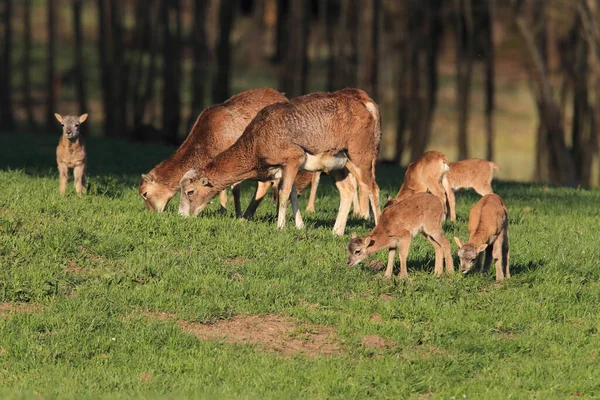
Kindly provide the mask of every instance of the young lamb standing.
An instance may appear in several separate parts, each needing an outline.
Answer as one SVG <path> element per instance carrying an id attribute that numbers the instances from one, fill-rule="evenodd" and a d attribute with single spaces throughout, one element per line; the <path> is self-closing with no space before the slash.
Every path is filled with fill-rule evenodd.
<path id="1" fill-rule="evenodd" d="M 481 159 L 474 158 L 450 163 L 450 170 L 443 176 L 442 183 L 446 193 L 449 208 L 451 221 L 456 221 L 455 198 L 454 191 L 472 188 L 481 196 L 493 193 L 491 183 L 493 179 L 494 170 L 499 171 L 498 165 L 493 162 Z"/>
<path id="2" fill-rule="evenodd" d="M 69 168 L 73 168 L 74 182 L 75 188 L 77 195 L 81 196 L 85 191 L 86 152 L 83 138 L 80 132 L 80 126 L 87 118 L 89 114 L 83 114 L 80 116 L 65 116 L 55 113 L 55 118 L 61 123 L 63 132 L 61 136 L 56 150 L 57 162 L 59 174 L 59 191 L 61 195 L 65 194 L 68 181 Z"/>
<path id="3" fill-rule="evenodd" d="M 367 236 L 360 238 L 353 234 L 348 246 L 348 266 L 355 266 L 371 254 L 383 249 L 389 249 L 387 269 L 384 276 L 389 279 L 392 275 L 395 256 L 397 249 L 399 253 L 400 265 L 399 279 L 408 277 L 407 268 L 407 258 L 412 237 L 421 232 L 433 246 L 435 250 L 435 275 L 442 275 L 444 260 L 447 273 L 453 273 L 453 267 L 450 243 L 443 233 L 441 223 L 445 215 L 442 204 L 437 197 L 429 193 L 418 193 L 401 201 L 393 203 L 384 208 L 377 225 Z"/>
<path id="4" fill-rule="evenodd" d="M 277 227 L 284 228 L 287 208 L 290 195 L 297 228 L 301 228 L 303 223 L 299 209 L 294 181 L 299 171 L 325 171 L 332 175 L 340 192 L 340 205 L 334 229 L 334 234 L 343 235 L 354 192 L 348 171 L 356 178 L 360 186 L 361 212 L 368 218 L 370 200 L 376 222 L 379 216 L 379 189 L 375 180 L 375 167 L 381 135 L 378 105 L 363 91 L 358 89 L 346 89 L 331 93 L 314 93 L 296 98 L 286 103 L 279 103 L 266 107 L 256 116 L 236 143 L 220 154 L 202 169 L 188 171 L 181 180 L 182 193 L 180 211 L 184 215 L 197 215 L 223 188 L 232 183 L 248 179 L 262 181 L 282 178 Z"/>
<path id="5" fill-rule="evenodd" d="M 508 219 L 507 207 L 501 197 L 495 194 L 489 194 L 482 197 L 471 210 L 468 223 L 469 239 L 467 243 L 463 243 L 459 238 L 453 237 L 459 248 L 458 253 L 463 274 L 467 274 L 478 261 L 479 254 L 485 250 L 485 261 L 480 271 L 487 271 L 493 259 L 495 259 L 496 281 L 510 277 L 509 262 Z"/>

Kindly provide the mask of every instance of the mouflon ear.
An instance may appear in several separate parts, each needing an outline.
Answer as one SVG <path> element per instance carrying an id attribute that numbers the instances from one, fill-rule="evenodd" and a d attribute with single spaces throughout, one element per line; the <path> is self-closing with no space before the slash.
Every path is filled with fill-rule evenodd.
<path id="1" fill-rule="evenodd" d="M 63 122 L 63 118 L 60 114 L 56 113 L 54 115 L 55 117 L 58 121 L 59 122 L 62 124 Z"/>
<path id="2" fill-rule="evenodd" d="M 141 176 L 143 180 L 149 183 L 151 183 L 155 180 L 153 175 L 151 174 L 142 174 Z"/>
<path id="3" fill-rule="evenodd" d="M 206 177 L 201 177 L 198 181 L 202 186 L 211 187 L 213 187 L 212 186 L 208 178 Z"/>
<path id="4" fill-rule="evenodd" d="M 458 237 L 454 237 L 454 240 L 458 247 L 461 248 L 463 247 L 463 243 L 462 242 Z"/>
<path id="5" fill-rule="evenodd" d="M 363 243 L 367 243 L 367 247 L 369 247 L 373 246 L 375 242 L 372 238 L 371 236 L 367 236 L 363 238 Z"/>
<path id="6" fill-rule="evenodd" d="M 88 115 L 89 114 L 85 113 L 83 114 L 78 117 L 79 123 L 82 123 L 87 120 L 88 116 Z"/>
<path id="7" fill-rule="evenodd" d="M 354 232 L 352 232 L 350 236 L 352 238 L 350 239 L 355 239 L 357 238 L 357 234 Z"/>
<path id="8" fill-rule="evenodd" d="M 482 246 L 481 244 L 477 250 L 478 254 L 479 253 L 483 251 L 487 248 L 488 245 L 486 244 L 482 244 Z"/>
<path id="9" fill-rule="evenodd" d="M 197 178 L 197 171 L 194 169 L 189 169 L 183 176 L 180 181 L 180 187 L 183 188 L 188 185 L 195 181 Z"/>

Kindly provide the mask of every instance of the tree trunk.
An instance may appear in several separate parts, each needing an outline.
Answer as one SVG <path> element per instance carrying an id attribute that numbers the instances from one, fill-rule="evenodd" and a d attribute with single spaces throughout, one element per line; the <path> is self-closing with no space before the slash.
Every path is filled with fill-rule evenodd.
<path id="1" fill-rule="evenodd" d="M 359 61 L 358 70 L 358 86 L 371 95 L 377 101 L 377 60 L 379 36 L 378 31 L 379 0 L 364 0 L 360 2 L 361 6 L 359 10 L 358 41 L 358 57 Z"/>
<path id="2" fill-rule="evenodd" d="M 163 110 L 163 121 L 162 125 L 166 141 L 170 144 L 178 144 L 178 131 L 180 120 L 180 107 L 181 103 L 180 92 L 180 71 L 181 65 L 180 61 L 181 23 L 181 9 L 180 0 L 167 0 L 164 2 L 163 17 L 164 32 L 163 53 L 163 102 L 162 106 Z"/>
<path id="3" fill-rule="evenodd" d="M 420 156 L 419 149 L 420 136 L 422 133 L 421 127 L 425 117 L 424 96 L 421 95 L 422 85 L 422 80 L 421 45 L 422 35 L 416 35 L 409 38 L 410 55 L 409 74 L 409 92 L 408 97 L 410 106 L 408 120 L 408 126 L 410 130 L 409 143 L 410 151 L 410 158 L 411 162 Z"/>
<path id="4" fill-rule="evenodd" d="M 401 162 L 405 147 L 404 138 L 407 125 L 408 111 L 408 106 L 409 102 L 407 90 L 409 83 L 409 71 L 408 66 L 410 45 L 409 47 L 406 37 L 403 32 L 400 42 L 400 56 L 397 73 L 397 112 L 395 152 L 393 158 L 393 162 L 397 164 Z"/>
<path id="5" fill-rule="evenodd" d="M 45 121 L 46 125 L 46 130 L 49 132 L 55 132 L 56 122 L 54 115 L 54 113 L 58 111 L 56 108 L 57 86 L 58 81 L 56 76 L 55 65 L 55 8 L 58 2 L 57 0 L 49 0 L 47 5 L 48 29 L 47 60 L 47 88 L 46 115 Z"/>
<path id="6" fill-rule="evenodd" d="M 430 137 L 432 122 L 437 104 L 438 80 L 438 72 L 437 68 L 439 52 L 439 45 L 442 32 L 441 4 L 441 0 L 429 0 L 426 11 L 427 30 L 422 38 L 425 42 L 424 50 L 427 64 L 426 69 L 425 80 L 426 92 L 424 97 L 423 112 L 423 117 L 421 120 L 421 128 L 419 133 L 415 139 L 411 153 L 413 159 L 424 153 Z"/>
<path id="7" fill-rule="evenodd" d="M 129 73 L 131 85 L 128 91 L 131 96 L 131 108 L 133 112 L 133 125 L 131 131 L 132 133 L 138 131 L 141 127 L 143 116 L 143 110 L 141 106 L 141 94 L 143 83 L 145 54 L 154 38 L 150 31 L 151 26 L 151 18 L 154 9 L 155 1 L 151 0 L 137 0 L 136 4 L 134 49 L 135 55 L 132 60 L 130 66 L 130 73 Z"/>
<path id="8" fill-rule="evenodd" d="M 274 63 L 278 64 L 282 62 L 285 56 L 285 46 L 287 42 L 286 29 L 286 24 L 289 7 L 290 0 L 277 0 L 277 7 L 276 11 L 277 15 L 276 23 L 275 40 L 275 53 L 271 60 Z"/>
<path id="9" fill-rule="evenodd" d="M 255 68 L 261 65 L 263 60 L 264 44 L 264 38 L 265 26 L 264 22 L 265 10 L 265 0 L 253 0 L 252 28 L 249 34 L 249 39 L 247 43 L 252 46 L 249 52 L 249 66 Z"/>
<path id="10" fill-rule="evenodd" d="M 113 90 L 112 88 L 113 100 L 112 104 L 114 120 L 114 136 L 125 136 L 127 129 L 127 91 L 128 85 L 127 58 L 124 43 L 125 32 L 123 22 L 124 6 L 122 0 L 111 0 L 110 15 L 110 21 L 112 34 L 112 80 Z"/>
<path id="11" fill-rule="evenodd" d="M 491 161 L 495 159 L 494 143 L 495 137 L 493 115 L 494 111 L 495 77 L 494 67 L 495 59 L 493 34 L 493 30 L 495 17 L 495 0 L 488 0 L 487 3 L 486 23 L 487 27 L 485 31 L 486 35 L 485 56 L 485 122 L 487 137 L 487 145 L 486 158 Z"/>
<path id="12" fill-rule="evenodd" d="M 157 56 L 159 49 L 159 38 L 161 35 L 161 29 L 166 28 L 161 26 L 160 22 L 161 20 L 160 16 L 162 11 L 162 7 L 159 0 L 154 2 L 154 12 L 151 17 L 151 26 L 156 26 L 158 29 L 150 29 L 150 54 L 147 73 L 146 73 L 143 86 L 145 89 L 142 95 L 134 117 L 136 121 L 135 126 L 141 126 L 142 123 L 147 110 L 150 108 L 150 115 L 155 115 L 152 111 L 154 94 L 155 94 L 155 84 L 157 72 Z M 150 124 L 153 124 L 154 120 L 150 120 Z"/>
<path id="13" fill-rule="evenodd" d="M 220 30 L 216 53 L 217 63 L 217 69 L 216 76 L 213 83 L 212 94 L 213 103 L 219 103 L 224 101 L 230 97 L 230 72 L 232 67 L 230 39 L 230 35 L 232 30 L 234 15 L 234 0 L 221 0 L 219 12 L 219 22 Z"/>
<path id="14" fill-rule="evenodd" d="M 98 48 L 99 54 L 103 105 L 104 117 L 104 136 L 115 136 L 115 131 L 113 103 L 114 98 L 113 91 L 112 51 L 111 50 L 112 36 L 110 18 L 110 12 L 111 0 L 97 0 L 98 10 L 98 25 L 99 29 L 98 42 Z"/>
<path id="15" fill-rule="evenodd" d="M 336 22 L 336 18 L 334 8 L 334 0 L 326 0 L 324 3 L 324 14 L 325 14 L 323 22 L 325 31 L 325 40 L 327 44 L 328 53 L 327 64 L 327 78 L 326 87 L 327 91 L 335 91 L 335 78 L 338 55 L 336 45 L 336 40 L 337 38 L 335 34 Z"/>
<path id="16" fill-rule="evenodd" d="M 289 98 L 297 97 L 306 93 L 307 89 L 308 60 L 307 56 L 308 36 L 308 31 L 310 20 L 309 10 L 310 2 L 301 0 L 291 0 L 291 6 L 288 15 L 287 30 L 285 35 L 288 41 L 284 60 L 280 74 L 280 86 Z"/>
<path id="17" fill-rule="evenodd" d="M 85 70 L 83 52 L 83 35 L 81 21 L 82 0 L 73 0 L 73 18 L 75 42 L 75 64 L 74 68 L 75 72 L 75 82 L 78 102 L 79 104 L 79 113 L 82 114 L 88 112 L 87 100 L 85 86 L 85 77 L 84 72 Z"/>
<path id="18" fill-rule="evenodd" d="M 328 68 L 328 85 L 327 89 L 331 91 L 340 89 L 350 86 L 356 86 L 352 83 L 349 58 L 347 54 L 347 46 L 352 43 L 348 40 L 349 28 L 349 18 L 350 0 L 341 0 L 338 2 L 339 6 L 338 15 L 336 16 L 333 4 L 334 0 L 329 0 L 327 34 L 331 36 L 330 40 L 331 50 L 330 58 Z"/>
<path id="19" fill-rule="evenodd" d="M 12 98 L 12 22 L 13 15 L 12 11 L 13 5 L 12 0 L 5 0 L 4 17 L 4 35 L 2 47 L 0 71 L 0 129 L 4 129 L 9 130 L 14 128 L 14 120 Z"/>
<path id="20" fill-rule="evenodd" d="M 545 140 L 540 144 L 548 149 L 548 174 L 551 182 L 574 186 L 576 182 L 576 174 L 574 161 L 565 143 L 561 112 L 553 96 L 553 89 L 547 71 L 547 61 L 539 47 L 524 18 L 520 13 L 520 6 L 521 2 L 513 0 L 513 9 L 515 13 L 516 25 L 530 56 L 532 67 L 529 71 L 538 97 L 538 104 L 539 120 L 543 125 L 538 132 L 545 133 Z M 545 2 L 538 2 L 540 9 L 533 12 L 537 20 L 534 26 L 540 26 L 544 18 L 544 10 Z"/>
<path id="21" fill-rule="evenodd" d="M 205 87 L 205 77 L 207 74 L 207 58 L 208 48 L 205 27 L 206 11 L 209 5 L 207 0 L 195 0 L 194 7 L 193 44 L 193 55 L 194 63 L 192 75 L 192 101 L 191 112 L 188 124 L 188 131 L 191 129 L 197 117 L 204 107 Z"/>
<path id="22" fill-rule="evenodd" d="M 379 88 L 378 84 L 379 70 L 379 60 L 380 38 L 380 32 L 381 0 L 373 0 L 371 44 L 369 63 L 370 76 L 369 81 L 371 88 L 370 95 L 375 101 L 379 101 Z"/>
<path id="23" fill-rule="evenodd" d="M 23 7 L 24 27 L 22 68 L 23 76 L 23 92 L 24 106 L 26 111 L 28 126 L 33 128 L 35 125 L 35 118 L 33 110 L 33 102 L 31 90 L 31 68 L 32 64 L 31 53 L 31 0 L 24 0 Z"/>
<path id="24" fill-rule="evenodd" d="M 469 102 L 472 77 L 473 55 L 473 23 L 471 5 L 471 0 L 455 0 L 457 24 L 456 47 L 457 92 L 458 118 L 458 159 L 465 159 L 469 157 L 468 144 L 468 136 Z"/>

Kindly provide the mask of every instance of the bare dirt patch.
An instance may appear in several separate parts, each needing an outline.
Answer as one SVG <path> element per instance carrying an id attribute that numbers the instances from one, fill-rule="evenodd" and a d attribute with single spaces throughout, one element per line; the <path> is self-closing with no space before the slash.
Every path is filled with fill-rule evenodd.
<path id="1" fill-rule="evenodd" d="M 14 313 L 23 312 L 28 313 L 32 313 L 41 309 L 41 306 L 37 304 L 25 303 L 0 303 L 0 317 L 4 318 L 8 316 L 9 314 Z"/>
<path id="2" fill-rule="evenodd" d="M 319 326 L 301 322 L 288 317 L 270 314 L 268 315 L 260 315 L 238 316 L 214 323 L 201 323 L 178 320 L 176 321 L 183 331 L 190 333 L 202 340 L 221 340 L 227 343 L 238 343 L 255 345 L 263 348 L 287 355 L 292 354 L 303 354 L 311 358 L 321 355 L 334 355 L 342 353 L 342 348 L 335 338 L 335 331 L 332 327 Z M 173 320 L 174 315 L 165 313 L 152 313 L 148 316 L 164 320 Z"/>
<path id="3" fill-rule="evenodd" d="M 374 312 L 376 313 L 372 313 L 369 320 L 374 323 L 381 323 L 383 322 L 383 318 L 382 318 L 381 314 Z"/>
<path id="4" fill-rule="evenodd" d="M 380 349 L 388 349 L 396 347 L 397 345 L 396 343 L 390 340 L 385 339 L 377 335 L 370 335 L 363 338 L 362 344 L 369 348 Z"/>
<path id="5" fill-rule="evenodd" d="M 69 273 L 81 275 L 85 275 L 90 273 L 91 272 L 87 269 L 83 267 L 78 266 L 75 260 L 71 259 L 70 259 L 68 263 L 64 268 L 65 271 Z"/>

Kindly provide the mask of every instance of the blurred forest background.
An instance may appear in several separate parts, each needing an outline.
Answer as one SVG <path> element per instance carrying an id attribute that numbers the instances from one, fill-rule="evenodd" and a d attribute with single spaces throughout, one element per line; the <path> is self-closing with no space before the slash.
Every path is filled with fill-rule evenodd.
<path id="1" fill-rule="evenodd" d="M 59 129 L 52 113 L 90 113 L 89 134 L 142 142 L 157 141 L 179 145 L 202 109 L 249 88 L 274 87 L 291 97 L 314 91 L 354 87 L 365 89 L 381 106 L 384 130 L 381 159 L 404 164 L 428 149 L 442 150 L 452 159 L 480 156 L 500 163 L 502 179 L 531 180 L 586 187 L 598 185 L 598 135 L 600 127 L 600 1 L 591 0 L 0 0 L 0 132 L 24 131 L 58 135 Z"/>

